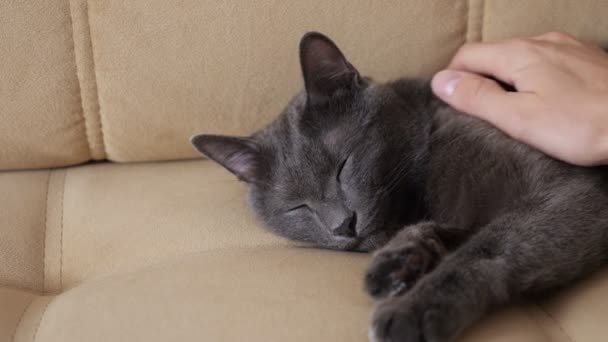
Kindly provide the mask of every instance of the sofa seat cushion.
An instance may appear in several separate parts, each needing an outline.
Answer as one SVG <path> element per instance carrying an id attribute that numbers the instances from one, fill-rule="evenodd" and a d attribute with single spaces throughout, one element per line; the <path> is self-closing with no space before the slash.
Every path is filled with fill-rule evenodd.
<path id="1" fill-rule="evenodd" d="M 366 327 L 372 303 L 362 294 L 359 278 L 367 258 L 362 255 L 298 248 L 260 247 L 230 250 L 218 250 L 194 254 L 169 262 L 142 268 L 136 271 L 108 276 L 85 282 L 55 297 L 30 297 L 20 294 L 24 299 L 2 309 L 22 316 L 21 323 L 15 333 L 15 342 L 36 340 L 40 342 L 91 341 L 351 341 L 366 341 Z M 532 342 L 569 341 L 568 337 L 544 310 L 534 305 L 521 305 L 500 311 L 475 326 L 460 340 L 464 342 Z M 603 330 L 595 329 L 575 341 L 597 341 Z M 602 318 L 595 315 L 589 323 L 598 323 Z"/>
<path id="2" fill-rule="evenodd" d="M 365 341 L 368 320 L 374 303 L 363 293 L 361 278 L 370 257 L 365 254 L 328 251 L 295 244 L 270 233 L 257 224 L 245 203 L 246 187 L 229 174 L 209 161 L 131 164 L 96 164 L 65 169 L 0 173 L 0 219 L 0 341 L 168 341 Z M 515 305 L 499 311 L 477 324 L 462 337 L 461 341 L 596 341 L 608 331 L 603 323 L 608 308 L 608 273 L 600 272 L 567 289 L 538 302 Z"/>

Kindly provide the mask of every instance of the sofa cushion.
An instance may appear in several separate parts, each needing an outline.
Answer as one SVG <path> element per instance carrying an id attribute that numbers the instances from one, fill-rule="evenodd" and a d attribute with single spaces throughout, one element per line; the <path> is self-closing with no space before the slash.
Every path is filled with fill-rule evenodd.
<path id="1" fill-rule="evenodd" d="M 14 169 L 59 166 L 87 161 L 90 157 L 81 108 L 79 85 L 74 60 L 74 46 L 72 38 L 72 28 L 68 1 L 0 1 L 0 169 Z"/>
<path id="2" fill-rule="evenodd" d="M 0 122 L 0 170 L 62 166 L 102 159 L 125 162 L 192 158 L 197 156 L 187 140 L 195 132 L 248 134 L 268 123 L 301 86 L 297 47 L 299 38 L 308 30 L 319 30 L 334 38 L 351 60 L 364 73 L 383 80 L 404 76 L 429 76 L 444 65 L 460 45 L 467 41 L 493 40 L 519 35 L 530 35 L 552 30 L 564 30 L 595 43 L 608 43 L 608 21 L 604 20 L 608 2 L 600 0 L 571 1 L 567 0 L 499 0 L 495 1 L 467 0 L 390 1 L 379 4 L 344 0 L 285 2 L 260 1 L 235 4 L 219 1 L 109 0 L 97 1 L 63 0 L 50 3 L 37 1 L 3 2 L 0 6 L 1 31 L 0 64 L 0 107 L 5 114 Z"/>
<path id="3" fill-rule="evenodd" d="M 327 251 L 293 243 L 271 234 L 258 224 L 246 206 L 244 185 L 214 163 L 206 161 L 124 164 L 97 164 L 63 169 L 0 173 L 2 219 L 0 287 L 0 340 L 49 342 L 68 341 L 200 340 L 219 341 L 311 341 L 365 341 L 368 320 L 373 304 L 362 291 L 362 275 L 369 260 L 368 254 Z M 461 341 L 595 341 L 606 332 L 603 322 L 608 304 L 608 273 L 604 271 L 547 298 L 510 307 L 493 314 L 467 332 Z"/>
<path id="4" fill-rule="evenodd" d="M 0 284 L 4 285 L 24 288 L 36 291 L 43 291 L 44 264 L 43 262 L 46 219 L 47 193 L 49 178 L 49 173 L 46 169 L 37 171 L 9 172 L 0 173 Z"/>
<path id="5" fill-rule="evenodd" d="M 21 313 L 30 302 L 16 336 L 35 337 L 38 342 L 96 341 L 295 341 L 366 341 L 368 319 L 372 304 L 363 294 L 361 287 L 361 274 L 367 258 L 363 255 L 295 248 L 251 248 L 193 254 L 177 260 L 86 282 L 53 298 L 49 302 L 47 297 L 26 298 L 14 304 L 14 312 Z M 461 338 L 461 342 L 569 342 L 566 335 L 550 317 L 538 307 L 521 305 L 503 310 L 483 320 Z M 598 334 L 573 341 L 597 341 Z M 31 341 L 25 338 L 14 341 Z M 602 319 L 594 318 L 595 324 Z"/>
<path id="6" fill-rule="evenodd" d="M 399 75 L 427 75 L 446 63 L 449 57 L 462 42 L 466 21 L 466 1 L 394 1 L 382 4 L 345 1 L 263 1 L 234 3 L 219 1 L 214 2 L 147 0 L 127 1 L 111 0 L 89 2 L 91 30 L 106 148 L 109 158 L 116 161 L 131 161 L 190 158 L 198 155 L 188 144 L 188 136 L 201 131 L 235 134 L 248 134 L 263 126 L 276 116 L 302 84 L 298 58 L 298 41 L 306 30 L 316 30 L 327 33 L 338 42 L 353 63 L 363 71 L 380 79 L 394 78 Z"/>
<path id="7" fill-rule="evenodd" d="M 387 1 L 380 4 L 348 1 L 271 2 L 267 1 L 233 4 L 221 2 L 142 0 L 61 0 L 53 2 L 13 1 L 0 2 L 0 170 L 42 168 L 38 171 L 0 171 L 0 341 L 24 342 L 201 340 L 206 341 L 366 341 L 367 323 L 373 304 L 362 291 L 361 277 L 369 255 L 319 250 L 287 241 L 264 230 L 245 206 L 245 186 L 214 164 L 205 161 L 127 164 L 94 164 L 70 168 L 64 166 L 102 159 L 125 162 L 190 158 L 196 155 L 187 140 L 190 134 L 201 131 L 245 135 L 271 120 L 300 85 L 296 43 L 303 32 L 316 29 L 331 35 L 360 69 L 382 81 L 402 75 L 427 76 L 442 66 L 462 43 L 563 30 L 596 43 L 608 44 L 608 21 L 604 20 L 608 2 L 601 0 L 471 0 Z M 608 298 L 608 273 L 605 269 L 557 293 L 496 311 L 467 331 L 460 341 L 562 341 L 591 342 L 605 339 Z"/>

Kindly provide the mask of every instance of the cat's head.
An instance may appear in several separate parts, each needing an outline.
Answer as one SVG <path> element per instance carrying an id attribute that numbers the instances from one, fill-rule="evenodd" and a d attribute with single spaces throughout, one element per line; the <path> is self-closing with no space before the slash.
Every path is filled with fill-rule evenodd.
<path id="1" fill-rule="evenodd" d="M 192 138 L 193 145 L 202 153 L 227 169 L 250 186 L 249 203 L 260 219 L 274 232 L 295 240 L 306 241 L 325 248 L 368 251 L 384 244 L 407 220 L 420 213 L 421 165 L 424 123 L 417 114 L 390 85 L 381 85 L 361 76 L 332 41 L 321 34 L 312 32 L 305 35 L 300 42 L 300 59 L 305 89 L 295 96 L 277 119 L 265 128 L 248 137 L 237 137 L 200 134 Z"/>

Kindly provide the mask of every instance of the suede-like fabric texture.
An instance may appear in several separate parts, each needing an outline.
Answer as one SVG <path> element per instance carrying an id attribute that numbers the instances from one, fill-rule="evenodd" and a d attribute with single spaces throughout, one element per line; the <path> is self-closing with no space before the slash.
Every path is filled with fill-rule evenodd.
<path id="1" fill-rule="evenodd" d="M 67 171 L 63 201 L 61 278 L 62 290 L 70 288 L 88 279 L 119 272 L 130 272 L 147 265 L 159 263 L 193 253 L 199 253 L 208 251 L 288 246 L 292 244 L 258 226 L 253 215 L 246 207 L 246 186 L 235 180 L 231 174 L 210 162 L 192 161 L 188 162 L 123 165 L 99 165 L 74 168 Z"/>
<path id="2" fill-rule="evenodd" d="M 89 16 L 107 156 L 114 161 L 137 161 L 196 157 L 196 153 L 188 143 L 188 136 L 198 132 L 217 132 L 231 134 L 249 134 L 273 119 L 302 84 L 298 56 L 298 42 L 303 33 L 309 30 L 318 30 L 334 38 L 354 65 L 367 74 L 383 80 L 401 75 L 427 75 L 446 63 L 449 57 L 463 42 L 466 23 L 466 1 L 384 1 L 382 5 L 372 2 L 354 2 L 349 0 L 275 1 L 234 2 L 194 0 L 175 2 L 160 0 L 112 0 L 89 2 Z"/>
<path id="3" fill-rule="evenodd" d="M 67 165 L 87 161 L 90 157 L 85 137 L 81 110 L 79 84 L 76 75 L 71 20 L 68 1 L 63 0 L 58 1 L 0 1 L 0 169 L 18 169 Z"/>
<path id="4" fill-rule="evenodd" d="M 362 274 L 369 260 L 368 254 L 325 251 L 293 243 L 272 234 L 259 225 L 246 206 L 246 187 L 223 169 L 209 161 L 91 165 L 51 170 L 7 172 L 0 174 L 0 184 L 6 192 L 0 198 L 4 216 L 1 241 L 4 262 L 0 264 L 0 337 L 13 336 L 18 341 L 58 342 L 71 341 L 134 341 L 199 340 L 222 341 L 363 341 L 372 303 L 362 290 Z M 606 332 L 602 323 L 608 312 L 608 273 L 604 270 L 560 292 L 532 302 L 516 305 L 496 312 L 466 332 L 460 341 L 595 341 Z"/>
<path id="5" fill-rule="evenodd" d="M 0 287 L 0 302 L 2 306 L 0 308 L 0 341 L 15 341 L 16 330 L 21 324 L 26 311 L 31 303 L 36 297 L 36 295 L 23 291 L 8 288 Z"/>
<path id="6" fill-rule="evenodd" d="M 601 0 L 453 0 L 361 2 L 353 1 L 257 2 L 72 0 L 46 1 L 0 1 L 0 171 L 0 213 L 0 341 L 25 342 L 118 341 L 365 341 L 367 324 L 373 304 L 363 293 L 361 280 L 369 255 L 319 250 L 287 241 L 263 229 L 246 207 L 246 187 L 227 172 L 209 161 L 156 162 L 196 156 L 187 139 L 197 131 L 245 135 L 271 120 L 301 84 L 297 54 L 297 40 L 307 30 L 318 30 L 332 36 L 358 68 L 382 81 L 402 75 L 428 76 L 445 64 L 461 44 L 562 29 L 594 43 L 608 44 L 608 2 Z M 464 333 L 461 342 L 588 342 L 605 340 L 608 311 L 608 271 L 603 270 L 561 291 L 493 313 Z M 124 162 L 149 161 L 141 163 L 66 166 L 101 159 Z"/>
<path id="7" fill-rule="evenodd" d="M 448 62 L 451 55 L 465 42 L 494 40 L 520 35 L 538 34 L 552 30 L 564 30 L 593 43 L 608 44 L 608 24 L 603 14 L 608 12 L 608 2 L 601 0 L 522 0 L 384 1 L 381 6 L 372 2 L 332 1 L 280 2 L 262 1 L 238 3 L 189 0 L 176 2 L 160 0 L 102 1 L 63 0 L 50 3 L 30 1 L 0 3 L 2 24 L 0 56 L 0 107 L 5 115 L 0 122 L 0 170 L 72 165 L 92 159 L 124 162 L 170 160 L 197 157 L 188 140 L 193 133 L 206 132 L 246 135 L 263 126 L 275 117 L 301 85 L 297 48 L 298 39 L 308 30 L 318 30 L 332 37 L 361 71 L 381 81 L 403 76 L 429 76 Z"/>
<path id="8" fill-rule="evenodd" d="M 608 10 L 608 2 L 601 0 L 583 0 L 579 1 L 561 0 L 489 0 L 484 2 L 484 10 L 482 14 L 480 26 L 480 40 L 489 41 L 509 38 L 515 36 L 539 35 L 549 31 L 564 31 L 586 41 L 608 47 L 608 22 L 605 17 Z"/>
<path id="9" fill-rule="evenodd" d="M 0 174 L 0 285 L 19 287 L 36 291 L 43 291 L 44 265 L 43 261 L 44 247 L 44 230 L 46 218 L 47 193 L 49 178 L 49 171 L 40 170 L 38 171 L 6 172 Z"/>

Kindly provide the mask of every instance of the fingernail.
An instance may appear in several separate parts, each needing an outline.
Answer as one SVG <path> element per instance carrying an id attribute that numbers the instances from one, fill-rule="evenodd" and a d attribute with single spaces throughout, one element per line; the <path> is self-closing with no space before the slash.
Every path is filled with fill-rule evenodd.
<path id="1" fill-rule="evenodd" d="M 462 73 L 456 71 L 448 70 L 443 70 L 436 74 L 433 79 L 432 84 L 433 90 L 439 95 L 448 97 L 452 96 L 458 83 L 462 78 Z"/>

